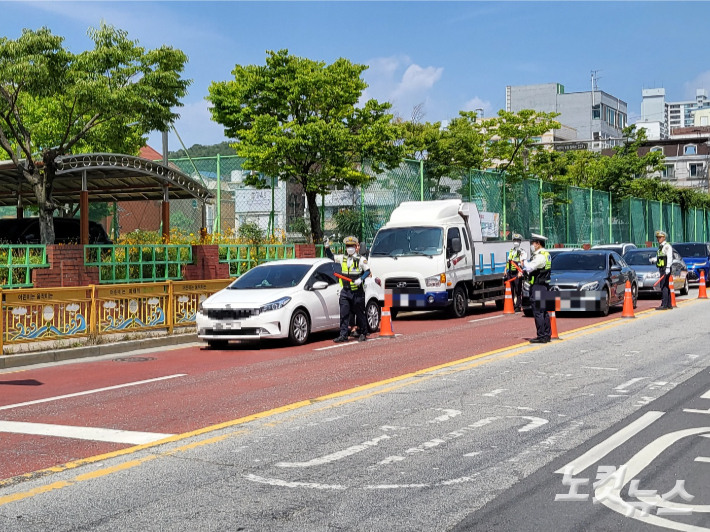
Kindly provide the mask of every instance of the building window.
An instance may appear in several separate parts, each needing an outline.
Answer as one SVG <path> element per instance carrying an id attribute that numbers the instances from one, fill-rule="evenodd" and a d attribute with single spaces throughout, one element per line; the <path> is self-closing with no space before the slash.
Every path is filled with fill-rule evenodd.
<path id="1" fill-rule="evenodd" d="M 689 163 L 689 177 L 702 177 L 703 173 L 703 163 Z"/>
<path id="2" fill-rule="evenodd" d="M 607 120 L 606 120 L 608 124 L 613 126 L 615 123 L 615 113 L 614 109 L 610 108 L 607 107 Z"/>
<path id="3" fill-rule="evenodd" d="M 694 145 L 688 145 L 684 147 L 684 154 L 687 155 L 696 155 L 697 153 L 697 147 Z"/>
<path id="4" fill-rule="evenodd" d="M 662 176 L 663 178 L 672 179 L 674 178 L 674 164 L 666 164 L 663 169 L 662 172 Z"/>
<path id="5" fill-rule="evenodd" d="M 660 147 L 654 147 L 649 151 L 654 152 L 661 152 L 662 150 L 662 148 Z"/>
<path id="6" fill-rule="evenodd" d="M 601 118 L 601 104 L 596 104 L 592 106 L 592 119 L 595 120 L 600 120 Z"/>
<path id="7" fill-rule="evenodd" d="M 626 115 L 622 113 L 619 113 L 619 128 L 622 129 L 625 127 L 626 127 Z"/>
<path id="8" fill-rule="evenodd" d="M 700 125 L 703 126 L 707 126 L 708 124 L 708 116 L 701 116 L 700 119 Z"/>

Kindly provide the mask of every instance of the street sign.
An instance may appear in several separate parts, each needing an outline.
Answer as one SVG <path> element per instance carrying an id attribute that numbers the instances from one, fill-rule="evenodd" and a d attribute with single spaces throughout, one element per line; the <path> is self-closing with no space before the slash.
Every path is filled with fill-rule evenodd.
<path id="1" fill-rule="evenodd" d="M 588 150 L 588 144 L 583 142 L 573 142 L 575 143 L 556 144 L 553 150 L 562 152 L 578 150 Z"/>

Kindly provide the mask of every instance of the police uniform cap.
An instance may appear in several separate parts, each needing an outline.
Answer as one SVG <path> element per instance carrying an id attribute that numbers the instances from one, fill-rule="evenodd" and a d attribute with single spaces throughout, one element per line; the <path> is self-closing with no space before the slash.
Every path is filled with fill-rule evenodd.
<path id="1" fill-rule="evenodd" d="M 343 241 L 346 247 L 347 246 L 357 246 L 359 243 L 357 237 L 353 236 L 347 236 Z"/>
<path id="2" fill-rule="evenodd" d="M 513 241 L 522 241 L 523 238 L 521 234 L 515 233 L 514 232 L 512 239 L 513 237 Z"/>
<path id="3" fill-rule="evenodd" d="M 538 242 L 542 244 L 543 244 L 548 240 L 547 237 L 538 234 L 532 233 L 531 236 L 531 242 Z"/>
<path id="4" fill-rule="evenodd" d="M 663 231 L 657 230 L 655 233 L 656 238 L 661 237 L 661 236 L 665 238 L 667 237 L 667 234 Z"/>

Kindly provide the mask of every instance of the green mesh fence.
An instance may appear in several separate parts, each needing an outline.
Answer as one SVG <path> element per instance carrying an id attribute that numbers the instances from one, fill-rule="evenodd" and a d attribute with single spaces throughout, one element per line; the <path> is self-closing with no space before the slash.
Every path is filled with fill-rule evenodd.
<path id="1" fill-rule="evenodd" d="M 338 238 L 354 233 L 368 244 L 396 207 L 405 201 L 461 199 L 475 203 L 481 215 L 486 239 L 510 239 L 514 231 L 530 237 L 531 233 L 542 233 L 548 237 L 550 244 L 582 245 L 612 242 L 632 242 L 640 246 L 653 239 L 655 230 L 664 229 L 672 242 L 710 240 L 710 219 L 703 209 L 684 211 L 678 205 L 632 198 L 613 202 L 607 192 L 529 180 L 506 183 L 502 173 L 454 168 L 441 177 L 420 161 L 404 160 L 397 168 L 377 174 L 367 163 L 364 170 L 373 179 L 361 187 L 337 187 L 317 199 L 322 229 L 326 235 Z M 310 238 L 309 209 L 301 185 L 259 175 L 266 189 L 246 185 L 251 172 L 242 168 L 243 160 L 235 155 L 218 157 L 170 160 L 182 171 L 205 184 L 220 201 L 205 207 L 193 200 L 171 201 L 171 225 L 187 233 L 197 233 L 205 220 L 209 232 L 237 232 L 246 224 L 256 225 L 265 235 L 273 235 L 281 241 L 304 242 Z M 160 231 L 160 202 L 121 202 L 117 207 L 120 232 L 137 228 Z"/>

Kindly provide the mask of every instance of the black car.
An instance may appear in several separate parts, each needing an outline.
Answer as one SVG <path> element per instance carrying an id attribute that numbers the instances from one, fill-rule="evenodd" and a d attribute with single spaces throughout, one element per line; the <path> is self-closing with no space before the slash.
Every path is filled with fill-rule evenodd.
<path id="1" fill-rule="evenodd" d="M 638 296 L 638 283 L 635 271 L 627 265 L 623 258 L 614 251 L 604 250 L 583 250 L 561 253 L 552 258 L 552 268 L 550 282 L 550 290 L 562 292 L 594 292 L 599 299 L 599 310 L 604 315 L 608 314 L 610 307 L 623 304 L 625 292 L 626 281 L 630 281 L 634 307 L 635 309 Z M 523 309 L 526 316 L 532 316 L 529 294 L 529 285 L 524 282 L 523 291 Z M 584 307 L 579 308 L 562 308 L 566 311 L 585 311 Z"/>
<path id="2" fill-rule="evenodd" d="M 0 221 L 0 241 L 10 244 L 40 244 L 40 230 L 38 218 L 23 218 L 11 220 L 7 219 Z M 55 243 L 60 244 L 75 244 L 80 242 L 80 220 L 76 218 L 68 218 L 54 217 Z M 89 244 L 112 244 L 104 228 L 100 223 L 89 221 Z"/>

